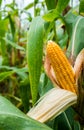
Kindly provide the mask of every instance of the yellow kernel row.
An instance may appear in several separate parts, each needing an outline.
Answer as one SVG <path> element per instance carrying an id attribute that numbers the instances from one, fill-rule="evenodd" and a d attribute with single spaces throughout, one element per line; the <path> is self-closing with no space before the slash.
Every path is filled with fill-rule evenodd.
<path id="1" fill-rule="evenodd" d="M 71 65 L 70 64 L 68 60 L 61 49 L 55 42 L 49 41 L 47 45 L 46 51 L 47 53 L 47 55 L 54 70 L 55 74 L 56 77 L 58 82 L 59 82 L 61 88 L 63 88 L 73 92 L 76 93 L 77 91 L 76 85 L 75 74 L 73 70 Z"/>

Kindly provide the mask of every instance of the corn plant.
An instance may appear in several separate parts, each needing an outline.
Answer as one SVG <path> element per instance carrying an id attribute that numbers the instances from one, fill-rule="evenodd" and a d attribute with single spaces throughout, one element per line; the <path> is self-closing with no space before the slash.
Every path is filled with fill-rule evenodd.
<path id="1" fill-rule="evenodd" d="M 35 0 L 20 10 L 17 5 L 15 0 L 8 4 L 5 4 L 3 8 L 3 0 L 1 0 L 0 3 L 0 129 L 3 130 L 62 130 L 60 129 L 69 130 L 84 130 L 84 78 L 83 80 L 84 72 L 84 0 L 80 0 L 78 6 L 72 7 L 74 6 L 70 6 L 70 0 Z M 26 18 L 21 19 L 24 13 L 26 14 Z M 33 8 L 33 14 L 28 11 Z M 73 5 L 73 0 L 71 4 Z"/>

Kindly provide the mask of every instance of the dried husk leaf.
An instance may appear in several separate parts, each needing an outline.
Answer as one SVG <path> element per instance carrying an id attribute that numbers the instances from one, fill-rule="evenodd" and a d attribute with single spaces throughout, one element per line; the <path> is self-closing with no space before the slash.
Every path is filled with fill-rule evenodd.
<path id="1" fill-rule="evenodd" d="M 50 61 L 47 55 L 46 53 L 44 65 L 45 71 L 47 75 L 50 79 L 54 85 L 55 86 L 59 85 L 58 80 L 57 82 L 56 76 L 52 67 L 50 63 Z"/>
<path id="2" fill-rule="evenodd" d="M 57 88 L 54 88 L 52 89 L 48 92 L 39 100 L 37 105 L 32 108 L 27 114 L 29 116 L 34 119 L 39 121 L 43 123 L 44 122 L 48 121 L 49 119 L 53 119 L 52 118 L 57 116 L 70 106 L 76 103 L 77 101 L 77 96 L 76 94 L 66 90 L 62 89 L 61 90 L 58 86 Z"/>
<path id="3" fill-rule="evenodd" d="M 83 126 L 84 128 L 84 49 L 82 49 L 78 56 L 77 56 L 74 67 L 75 75 L 76 73 L 76 78 L 78 86 L 77 102 L 76 107 L 75 105 L 75 109 L 78 115 L 78 121 L 80 122 L 81 126 Z"/>
<path id="4" fill-rule="evenodd" d="M 76 79 L 77 81 L 81 73 L 82 68 L 83 70 L 84 60 L 84 49 L 82 49 L 80 53 L 78 55 L 75 62 L 74 68 Z"/>

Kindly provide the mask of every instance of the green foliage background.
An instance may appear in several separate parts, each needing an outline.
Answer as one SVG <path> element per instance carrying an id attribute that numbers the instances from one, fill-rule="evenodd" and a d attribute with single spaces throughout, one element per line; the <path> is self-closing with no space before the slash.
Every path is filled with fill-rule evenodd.
<path id="1" fill-rule="evenodd" d="M 3 0 L 1 0 L 0 3 L 0 60 L 0 95 L 1 93 L 0 100 L 0 130 L 39 130 L 39 129 L 46 130 L 50 129 L 57 130 L 62 130 L 60 129 L 69 130 L 81 130 L 79 122 L 74 119 L 76 113 L 71 107 L 63 113 L 51 121 L 47 122 L 46 124 L 42 124 L 26 116 L 24 113 L 27 113 L 35 102 L 50 89 L 54 86 L 53 85 L 46 75 L 44 70 L 43 63 L 44 58 L 45 54 L 45 47 L 48 40 L 53 40 L 59 44 L 62 49 L 67 50 L 67 55 L 70 59 L 71 54 L 75 59 L 78 54 L 83 47 L 84 49 L 84 5 L 84 0 L 80 0 L 79 5 L 73 8 L 69 6 L 69 0 L 41 0 L 43 1 L 35 0 L 29 4 L 21 10 L 19 9 L 14 0 L 10 4 L 6 4 L 2 10 L 2 4 Z M 20 16 L 24 11 L 27 15 L 27 19 L 29 26 L 24 29 L 22 25 Z M 33 7 L 34 9 L 34 16 L 27 11 Z M 12 103 L 11 105 L 10 100 Z"/>

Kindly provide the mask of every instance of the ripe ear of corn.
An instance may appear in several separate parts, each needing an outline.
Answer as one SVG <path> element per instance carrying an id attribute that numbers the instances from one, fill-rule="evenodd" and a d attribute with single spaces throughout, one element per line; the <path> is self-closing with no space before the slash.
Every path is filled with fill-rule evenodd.
<path id="1" fill-rule="evenodd" d="M 49 41 L 47 45 L 47 50 L 46 48 L 48 58 L 49 58 L 52 68 L 53 67 L 55 74 L 57 80 L 61 88 L 71 91 L 75 93 L 77 92 L 76 83 L 75 77 L 75 73 L 74 73 L 73 69 L 68 60 L 61 49 L 55 42 Z"/>

